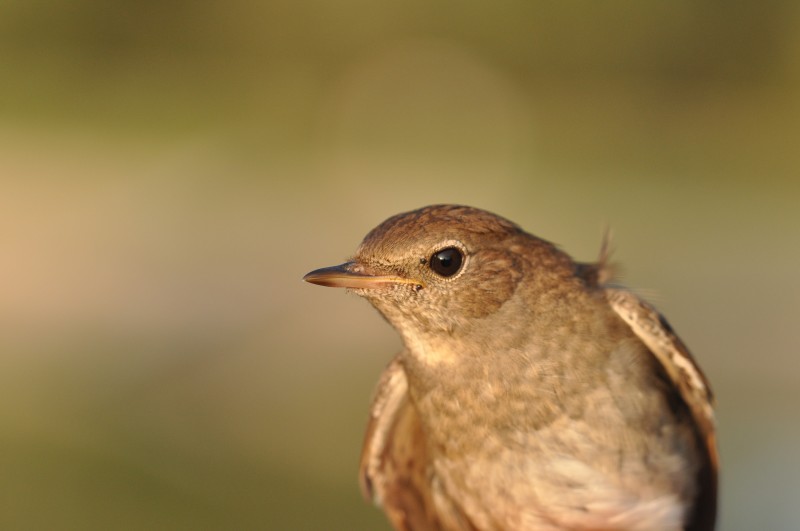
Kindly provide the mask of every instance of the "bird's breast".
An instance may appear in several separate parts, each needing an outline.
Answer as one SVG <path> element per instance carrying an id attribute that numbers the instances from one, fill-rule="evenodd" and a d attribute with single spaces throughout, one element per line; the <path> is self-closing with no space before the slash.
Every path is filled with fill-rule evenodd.
<path id="1" fill-rule="evenodd" d="M 518 514 L 526 514 L 524 508 L 541 504 L 542 510 L 563 506 L 565 511 L 593 503 L 633 511 L 640 503 L 663 503 L 664 525 L 654 528 L 667 529 L 682 517 L 685 500 L 677 493 L 689 494 L 694 471 L 690 468 L 696 448 L 691 428 L 673 414 L 661 387 L 654 385 L 652 360 L 639 342 L 624 338 L 598 352 L 598 341 L 582 347 L 577 342 L 570 351 L 548 352 L 544 346 L 537 349 L 511 349 L 488 356 L 467 350 L 449 352 L 436 358 L 412 356 L 406 360 L 410 396 L 419 413 L 430 451 L 432 468 L 446 490 L 476 506 L 471 510 L 479 515 L 484 498 L 495 497 L 515 506 Z"/>

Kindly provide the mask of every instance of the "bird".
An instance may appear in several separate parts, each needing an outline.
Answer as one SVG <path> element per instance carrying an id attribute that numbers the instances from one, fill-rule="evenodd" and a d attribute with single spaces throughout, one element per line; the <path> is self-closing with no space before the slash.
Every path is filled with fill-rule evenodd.
<path id="1" fill-rule="evenodd" d="M 713 530 L 716 522 L 719 466 L 714 415 L 714 399 L 708 380 L 665 317 L 633 292 L 615 283 L 606 239 L 598 262 L 577 262 L 554 244 L 525 232 L 519 225 L 490 212 L 469 206 L 440 204 L 392 216 L 368 233 L 351 259 L 341 265 L 314 270 L 302 278 L 312 284 L 344 288 L 368 300 L 402 337 L 403 347 L 381 374 L 371 405 L 359 467 L 360 486 L 365 498 L 382 508 L 396 531 L 581 530 Z"/>

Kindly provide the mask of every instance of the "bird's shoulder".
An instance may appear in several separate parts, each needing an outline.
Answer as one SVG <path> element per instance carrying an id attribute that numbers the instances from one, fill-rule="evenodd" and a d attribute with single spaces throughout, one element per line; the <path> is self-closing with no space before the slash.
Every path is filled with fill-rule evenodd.
<path id="1" fill-rule="evenodd" d="M 604 293 L 610 306 L 630 328 L 659 362 L 673 387 L 684 402 L 693 419 L 698 438 L 707 460 L 700 474 L 700 498 L 696 503 L 692 525 L 686 529 L 713 529 L 716 513 L 716 500 L 719 462 L 716 441 L 716 431 L 713 405 L 714 399 L 708 380 L 683 342 L 662 314 L 631 291 L 615 287 L 603 287 Z"/>
<path id="2" fill-rule="evenodd" d="M 418 417 L 409 399 L 407 378 L 399 361 L 396 357 L 382 373 L 373 398 L 360 461 L 359 477 L 362 494 L 367 500 L 384 509 L 394 528 L 399 530 L 426 529 L 439 529 L 433 511 L 430 487 L 427 477 L 426 448 Z"/>
<path id="3" fill-rule="evenodd" d="M 466 530 L 474 529 L 463 514 L 447 501 L 447 496 L 432 479 L 427 442 L 417 411 L 409 397 L 407 377 L 397 355 L 383 371 L 373 398 L 360 460 L 359 479 L 362 493 L 365 498 L 385 511 L 394 529 L 402 531 L 435 531 L 443 529 Z"/>

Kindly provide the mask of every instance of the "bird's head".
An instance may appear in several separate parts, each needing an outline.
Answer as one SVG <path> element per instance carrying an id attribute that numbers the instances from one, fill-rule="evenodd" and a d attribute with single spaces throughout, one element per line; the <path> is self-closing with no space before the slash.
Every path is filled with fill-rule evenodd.
<path id="1" fill-rule="evenodd" d="M 315 270 L 303 277 L 306 281 L 324 286 L 344 287 L 369 300 L 404 337 L 435 334 L 455 334 L 468 323 L 474 323 L 497 312 L 513 295 L 531 266 L 544 265 L 536 262 L 559 260 L 560 253 L 549 243 L 530 236 L 512 222 L 483 210 L 458 205 L 435 205 L 391 217 L 367 234 L 352 259 L 341 265 Z"/>

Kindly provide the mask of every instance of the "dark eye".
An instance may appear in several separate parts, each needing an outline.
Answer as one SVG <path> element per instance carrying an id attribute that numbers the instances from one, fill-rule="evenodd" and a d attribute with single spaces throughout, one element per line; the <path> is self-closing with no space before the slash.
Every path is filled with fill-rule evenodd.
<path id="1" fill-rule="evenodd" d="M 450 247 L 441 250 L 433 254 L 430 259 L 430 268 L 436 273 L 444 277 L 449 277 L 454 275 L 460 270 L 463 260 L 463 254 L 458 248 Z"/>

